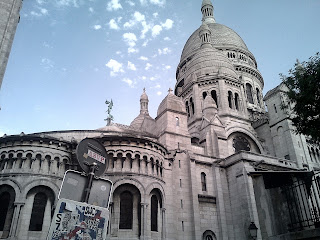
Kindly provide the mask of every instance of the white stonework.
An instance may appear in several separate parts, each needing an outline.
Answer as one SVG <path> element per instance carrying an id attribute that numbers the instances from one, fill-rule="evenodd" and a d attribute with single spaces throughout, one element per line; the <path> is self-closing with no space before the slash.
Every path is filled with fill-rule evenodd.
<path id="1" fill-rule="evenodd" d="M 103 177 L 109 178 L 114 184 L 110 208 L 110 223 L 108 229 L 108 239 L 140 239 L 211 240 L 215 239 L 232 240 L 250 239 L 249 226 L 253 222 L 258 229 L 256 239 L 299 239 L 320 239 L 318 227 L 319 195 L 317 189 L 319 182 L 304 179 L 317 180 L 310 171 L 319 171 L 319 147 L 311 144 L 304 136 L 295 135 L 287 113 L 281 109 L 281 104 L 285 99 L 282 85 L 268 92 L 264 99 L 269 112 L 265 111 L 262 94 L 264 82 L 254 57 L 238 34 L 229 28 L 216 22 L 213 16 L 213 7 L 210 0 L 204 0 L 202 4 L 203 23 L 191 36 L 185 45 L 177 71 L 177 81 L 174 92 L 170 91 L 159 106 L 156 119 L 151 118 L 148 112 L 148 96 L 144 91 L 140 100 L 141 113 L 127 126 L 114 123 L 96 130 L 60 131 L 4 136 L 0 140 L 0 238 L 22 240 L 45 239 L 63 175 L 66 169 L 80 170 L 76 160 L 75 151 L 77 145 L 83 138 L 95 138 L 106 147 L 109 163 Z M 307 188 L 297 190 L 298 196 L 285 192 L 297 182 Z M 298 213 L 298 207 L 302 204 L 308 205 L 304 211 Z M 43 211 L 34 213 L 37 207 Z"/>

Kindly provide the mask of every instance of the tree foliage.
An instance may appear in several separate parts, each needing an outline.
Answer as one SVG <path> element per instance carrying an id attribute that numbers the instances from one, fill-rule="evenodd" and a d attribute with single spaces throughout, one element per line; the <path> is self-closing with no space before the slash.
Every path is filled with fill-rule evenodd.
<path id="1" fill-rule="evenodd" d="M 310 57 L 309 60 L 301 63 L 297 60 L 293 69 L 289 70 L 289 75 L 287 76 L 281 74 L 282 80 L 288 89 L 286 93 L 290 103 L 285 103 L 284 109 L 289 109 L 293 112 L 290 116 L 297 133 L 303 134 L 311 137 L 312 141 L 319 144 L 320 142 L 320 54 L 316 52 L 315 56 Z"/>

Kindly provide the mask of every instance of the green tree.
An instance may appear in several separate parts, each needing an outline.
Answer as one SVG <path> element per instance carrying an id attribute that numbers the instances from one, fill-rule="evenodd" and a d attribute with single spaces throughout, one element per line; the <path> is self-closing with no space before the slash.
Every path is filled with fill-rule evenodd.
<path id="1" fill-rule="evenodd" d="M 291 111 L 290 117 L 293 123 L 296 128 L 296 132 L 305 135 L 310 136 L 312 141 L 318 144 L 320 143 L 320 56 L 318 52 L 314 56 L 310 57 L 309 60 L 301 63 L 297 60 L 293 69 L 289 70 L 289 75 L 287 76 L 280 74 L 283 82 L 288 89 L 286 93 L 289 102 L 284 104 L 283 108 Z"/>

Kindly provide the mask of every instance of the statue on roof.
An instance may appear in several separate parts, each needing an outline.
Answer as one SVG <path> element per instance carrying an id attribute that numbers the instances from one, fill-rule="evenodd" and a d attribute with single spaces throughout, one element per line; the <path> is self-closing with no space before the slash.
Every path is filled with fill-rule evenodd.
<path id="1" fill-rule="evenodd" d="M 108 114 L 107 118 L 103 120 L 107 121 L 107 125 L 110 125 L 114 118 L 113 117 L 111 114 L 112 106 L 113 108 L 113 102 L 111 98 L 111 101 L 106 100 L 105 103 L 108 107 L 107 111 L 106 111 Z"/>

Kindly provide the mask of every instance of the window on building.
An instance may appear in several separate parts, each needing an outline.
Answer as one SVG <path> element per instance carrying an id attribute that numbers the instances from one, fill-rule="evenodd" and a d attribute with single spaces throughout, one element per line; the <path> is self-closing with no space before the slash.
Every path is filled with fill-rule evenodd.
<path id="1" fill-rule="evenodd" d="M 176 119 L 176 126 L 179 126 L 180 125 L 179 120 L 179 118 L 178 117 L 174 118 Z"/>
<path id="2" fill-rule="evenodd" d="M 239 110 L 239 97 L 238 93 L 235 93 L 235 106 L 236 110 Z"/>
<path id="3" fill-rule="evenodd" d="M 152 195 L 151 200 L 151 231 L 158 231 L 158 200 L 156 195 Z"/>
<path id="4" fill-rule="evenodd" d="M 217 94 L 215 90 L 212 90 L 211 92 L 211 96 L 214 100 L 218 108 Z"/>
<path id="5" fill-rule="evenodd" d="M 232 109 L 232 92 L 230 91 L 228 91 L 228 98 L 229 108 Z"/>
<path id="6" fill-rule="evenodd" d="M 190 99 L 191 111 L 192 115 L 194 115 L 195 111 L 193 99 L 191 97 Z"/>
<path id="7" fill-rule="evenodd" d="M 42 231 L 42 229 L 44 217 L 45 210 L 48 198 L 47 197 L 45 193 L 40 192 L 35 195 L 33 204 L 30 222 L 29 227 L 29 231 Z"/>
<path id="8" fill-rule="evenodd" d="M 275 104 L 274 103 L 274 108 L 276 114 L 277 112 L 277 108 Z"/>
<path id="9" fill-rule="evenodd" d="M 254 102 L 253 103 L 252 90 L 252 86 L 248 83 L 247 82 L 246 87 L 247 99 L 249 102 L 249 103 L 253 104 Z"/>
<path id="10" fill-rule="evenodd" d="M 261 106 L 260 97 L 260 92 L 258 88 L 256 88 L 256 92 L 257 96 L 255 97 L 257 97 L 257 101 L 259 105 L 260 106 Z"/>
<path id="11" fill-rule="evenodd" d="M 2 231 L 4 230 L 4 226 L 6 221 L 7 214 L 9 207 L 10 200 L 10 196 L 9 192 L 2 192 L 0 196 L 0 231 Z"/>
<path id="12" fill-rule="evenodd" d="M 120 194 L 120 218 L 119 229 L 132 229 L 133 215 L 133 196 L 129 191 L 125 191 Z"/>
<path id="13" fill-rule="evenodd" d="M 207 92 L 203 92 L 202 95 L 204 100 L 206 98 L 207 94 Z"/>
<path id="14" fill-rule="evenodd" d="M 187 116 L 190 117 L 190 113 L 189 104 L 187 100 L 186 105 Z"/>
<path id="15" fill-rule="evenodd" d="M 233 146 L 235 150 L 235 152 L 244 151 L 250 151 L 250 145 L 248 141 L 245 137 L 239 136 L 238 136 L 233 139 Z"/>
<path id="16" fill-rule="evenodd" d="M 207 191 L 206 180 L 206 175 L 203 171 L 201 174 L 201 179 L 202 191 Z"/>

